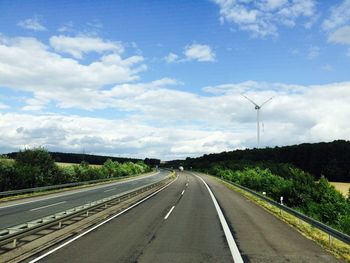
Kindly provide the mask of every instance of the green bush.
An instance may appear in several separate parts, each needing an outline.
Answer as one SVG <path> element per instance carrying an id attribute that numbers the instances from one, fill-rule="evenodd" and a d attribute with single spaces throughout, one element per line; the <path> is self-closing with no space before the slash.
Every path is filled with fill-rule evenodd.
<path id="1" fill-rule="evenodd" d="M 284 198 L 284 203 L 289 206 L 322 222 L 338 229 L 350 235 L 350 202 L 328 182 L 326 178 L 322 177 L 318 182 L 314 180 L 312 176 L 299 169 L 292 166 L 283 165 L 281 170 L 286 172 L 283 177 L 272 173 L 270 169 L 264 167 L 249 165 L 243 168 L 236 170 L 228 169 L 219 165 L 215 165 L 208 170 L 214 175 L 239 184 L 259 192 L 266 192 L 268 196 L 277 201 L 282 195 Z"/>
<path id="2" fill-rule="evenodd" d="M 20 189 L 61 184 L 103 179 L 120 177 L 134 175 L 151 171 L 151 168 L 143 162 L 134 163 L 130 162 L 120 163 L 107 160 L 102 167 L 92 167 L 86 162 L 77 165 L 58 167 L 53 159 L 46 149 L 40 148 L 33 149 L 27 149 L 18 153 L 14 163 L 9 162 L 8 160 L 0 156 L 0 191 Z"/>

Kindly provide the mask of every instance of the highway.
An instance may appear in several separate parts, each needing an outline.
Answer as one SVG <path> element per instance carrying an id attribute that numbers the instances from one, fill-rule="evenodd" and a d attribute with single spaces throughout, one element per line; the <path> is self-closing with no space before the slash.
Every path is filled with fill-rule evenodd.
<path id="1" fill-rule="evenodd" d="M 142 176 L 129 179 L 125 181 L 117 182 L 74 190 L 65 191 L 60 193 L 47 195 L 33 198 L 9 202 L 0 203 L 0 229 L 7 228 L 37 219 L 81 205 L 133 189 L 145 185 L 159 181 L 167 176 L 170 172 L 162 170 L 150 176 Z"/>
<path id="2" fill-rule="evenodd" d="M 307 239 L 295 230 L 263 209 L 237 193 L 230 190 L 214 179 L 205 175 L 197 175 L 183 171 L 173 183 L 158 193 L 125 212 L 116 215 L 90 230 L 80 234 L 73 239 L 65 241 L 58 246 L 45 251 L 27 261 L 33 262 L 161 262 L 262 262 L 339 262 L 312 241 Z M 225 221 L 229 229 L 225 232 Z M 216 199 L 220 206 L 215 206 Z"/>

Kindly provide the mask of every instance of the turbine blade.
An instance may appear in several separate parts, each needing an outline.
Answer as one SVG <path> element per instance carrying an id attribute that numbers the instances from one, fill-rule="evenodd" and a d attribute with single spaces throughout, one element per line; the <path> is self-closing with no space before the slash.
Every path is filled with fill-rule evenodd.
<path id="1" fill-rule="evenodd" d="M 274 98 L 274 96 L 272 97 L 267 100 L 262 104 L 259 106 L 261 107 L 266 104 Z"/>
<path id="2" fill-rule="evenodd" d="M 249 98 L 242 94 L 241 95 L 253 104 L 258 107 L 260 106 L 258 105 L 253 101 Z"/>

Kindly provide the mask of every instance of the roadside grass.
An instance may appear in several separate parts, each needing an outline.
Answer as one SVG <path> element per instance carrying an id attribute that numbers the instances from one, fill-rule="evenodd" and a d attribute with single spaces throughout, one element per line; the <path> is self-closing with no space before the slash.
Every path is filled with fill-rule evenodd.
<path id="1" fill-rule="evenodd" d="M 332 185 L 346 197 L 348 196 L 350 185 L 350 183 L 338 182 L 328 182 Z"/>
<path id="2" fill-rule="evenodd" d="M 272 205 L 241 189 L 222 180 L 218 178 L 214 178 L 224 184 L 228 188 L 237 192 L 264 208 L 264 209 L 280 219 L 299 231 L 303 235 L 307 238 L 314 241 L 327 251 L 331 253 L 340 259 L 347 260 L 345 261 L 350 262 L 350 246 L 343 242 L 334 238 L 330 238 L 328 234 L 323 232 L 309 224 L 290 214 Z"/>
<path id="3" fill-rule="evenodd" d="M 51 194 L 64 192 L 70 190 L 76 190 L 85 188 L 90 187 L 106 184 L 113 182 L 119 181 L 121 182 L 131 178 L 141 176 L 145 176 L 154 172 L 153 170 L 152 172 L 144 174 L 133 175 L 124 177 L 116 178 L 111 178 L 111 180 L 101 182 L 97 183 L 83 185 L 71 187 L 62 188 L 58 189 L 48 190 L 30 193 L 11 196 L 0 198 L 0 203 L 2 202 L 13 201 L 31 197 L 35 197 L 47 195 Z"/>

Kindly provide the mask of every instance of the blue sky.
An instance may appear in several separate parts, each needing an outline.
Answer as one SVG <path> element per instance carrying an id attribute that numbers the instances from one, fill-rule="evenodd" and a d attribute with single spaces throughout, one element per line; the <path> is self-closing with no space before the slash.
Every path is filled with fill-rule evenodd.
<path id="1" fill-rule="evenodd" d="M 350 1 L 279 0 L 145 1 L 14 1 L 0 1 L 0 151 L 5 152 L 28 147 L 43 146 L 51 150 L 103 154 L 170 159 L 256 146 L 255 112 L 250 103 L 242 98 L 242 92 L 259 103 L 273 96 L 273 100 L 263 109 L 262 146 L 271 146 L 349 138 L 348 111 L 350 64 Z"/>

